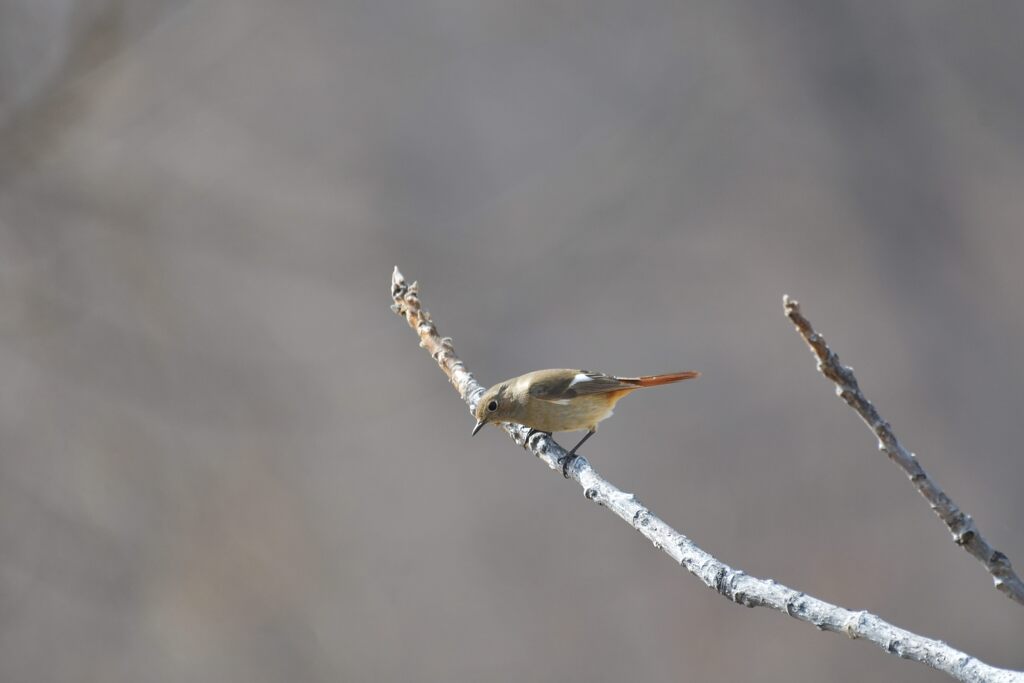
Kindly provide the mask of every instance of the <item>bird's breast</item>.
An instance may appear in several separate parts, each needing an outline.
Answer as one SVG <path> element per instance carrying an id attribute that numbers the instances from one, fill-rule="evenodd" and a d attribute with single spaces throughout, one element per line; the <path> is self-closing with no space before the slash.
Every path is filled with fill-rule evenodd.
<path id="1" fill-rule="evenodd" d="M 594 428 L 598 423 L 611 415 L 615 404 L 627 391 L 587 395 L 555 401 L 531 398 L 527 401 L 521 423 L 531 428 L 547 432 L 573 431 Z"/>

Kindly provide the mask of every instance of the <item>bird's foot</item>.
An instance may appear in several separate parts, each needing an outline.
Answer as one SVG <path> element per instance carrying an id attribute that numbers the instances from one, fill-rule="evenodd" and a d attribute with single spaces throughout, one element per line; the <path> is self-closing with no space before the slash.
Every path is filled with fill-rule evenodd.
<path id="1" fill-rule="evenodd" d="M 524 448 L 529 448 L 529 441 L 532 436 L 536 434 L 542 434 L 546 436 L 550 439 L 552 437 L 552 433 L 543 431 L 536 429 L 531 428 L 524 439 Z"/>
<path id="2" fill-rule="evenodd" d="M 569 468 L 575 461 L 579 456 L 572 452 L 569 452 L 566 456 L 561 462 L 562 468 L 561 466 L 563 477 L 567 479 L 569 478 Z"/>
<path id="3" fill-rule="evenodd" d="M 562 462 L 562 470 L 564 478 L 569 478 L 568 473 L 568 469 L 578 456 L 576 454 L 577 450 L 596 432 L 596 427 L 592 427 L 583 437 L 568 453 Z"/>

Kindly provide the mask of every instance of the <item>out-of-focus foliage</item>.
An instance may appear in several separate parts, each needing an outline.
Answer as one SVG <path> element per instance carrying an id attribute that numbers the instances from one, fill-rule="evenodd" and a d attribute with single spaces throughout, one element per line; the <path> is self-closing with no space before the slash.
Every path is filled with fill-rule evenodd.
<path id="1" fill-rule="evenodd" d="M 1019 3 L 834 3 L 389 1 L 0 0 L 0 681 L 149 681 L 940 680 L 939 675 L 769 613 L 730 607 L 490 429 L 470 440 L 472 420 L 407 328 L 388 311 L 391 266 L 421 281 L 429 308 L 483 384 L 540 367 L 580 366 L 628 375 L 698 368 L 701 380 L 632 398 L 583 450 L 602 472 L 725 561 L 941 639 L 999 666 L 1022 668 L 1023 611 L 994 590 L 821 377 L 780 309 L 783 292 L 797 296 L 910 448 L 999 548 L 1024 567 L 1021 386 L 1024 381 L 1024 78 Z"/>

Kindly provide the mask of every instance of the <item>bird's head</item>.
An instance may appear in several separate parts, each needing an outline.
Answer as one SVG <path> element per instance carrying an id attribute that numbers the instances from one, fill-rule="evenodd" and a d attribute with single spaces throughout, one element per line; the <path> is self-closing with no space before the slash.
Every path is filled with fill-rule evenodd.
<path id="1" fill-rule="evenodd" d="M 472 433 L 476 435 L 484 425 L 489 423 L 514 421 L 515 408 L 507 384 L 502 383 L 494 386 L 487 390 L 479 399 L 474 414 L 477 421 Z"/>

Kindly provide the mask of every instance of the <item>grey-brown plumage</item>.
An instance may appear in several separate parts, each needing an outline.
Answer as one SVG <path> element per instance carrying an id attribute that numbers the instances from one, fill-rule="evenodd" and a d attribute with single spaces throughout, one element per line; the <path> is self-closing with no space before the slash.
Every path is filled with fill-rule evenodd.
<path id="1" fill-rule="evenodd" d="M 631 378 L 617 377 L 598 372 L 570 369 L 551 369 L 531 372 L 505 381 L 493 386 L 484 393 L 477 405 L 475 413 L 477 420 L 473 435 L 487 423 L 510 422 L 521 424 L 537 431 L 549 433 L 564 431 L 588 430 L 588 434 L 572 449 L 571 454 L 596 430 L 599 422 L 610 416 L 617 401 L 637 389 L 672 383 L 697 377 L 699 373 L 691 371 Z"/>

